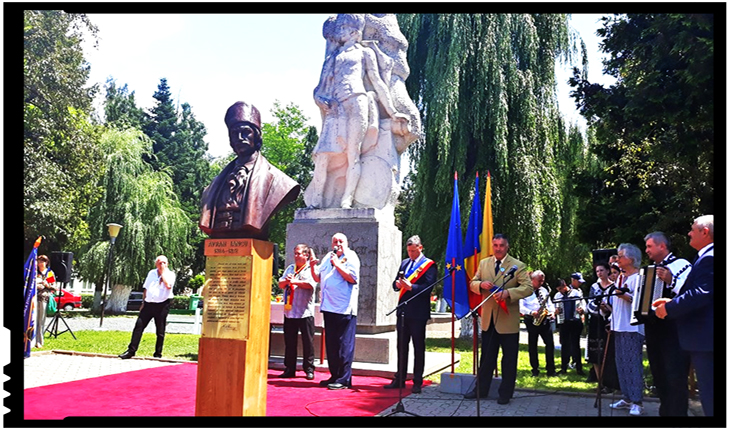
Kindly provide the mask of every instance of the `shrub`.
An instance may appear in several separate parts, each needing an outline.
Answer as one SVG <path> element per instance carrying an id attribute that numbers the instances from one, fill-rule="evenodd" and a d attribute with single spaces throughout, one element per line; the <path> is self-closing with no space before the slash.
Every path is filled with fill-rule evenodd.
<path id="1" fill-rule="evenodd" d="M 82 301 L 82 308 L 85 309 L 91 309 L 93 305 L 94 295 L 92 294 L 83 294 L 81 295 Z"/>
<path id="2" fill-rule="evenodd" d="M 171 305 L 171 309 L 176 309 L 187 310 L 189 306 L 190 301 L 190 297 L 186 296 L 174 296 Z"/>

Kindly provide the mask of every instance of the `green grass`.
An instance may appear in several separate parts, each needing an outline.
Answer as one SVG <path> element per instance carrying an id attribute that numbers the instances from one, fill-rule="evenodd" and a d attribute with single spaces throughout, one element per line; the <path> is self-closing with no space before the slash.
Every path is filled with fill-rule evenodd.
<path id="1" fill-rule="evenodd" d="M 43 348 L 36 350 L 62 350 L 117 355 L 125 351 L 131 337 L 131 332 L 115 331 L 79 331 L 74 333 L 76 340 L 68 332 L 60 334 L 57 339 L 47 334 Z M 585 383 L 586 376 L 579 376 L 572 369 L 565 375 L 547 378 L 544 372 L 545 359 L 544 346 L 538 346 L 541 369 L 541 376 L 532 377 L 527 347 L 525 344 L 520 344 L 516 385 L 521 388 L 530 388 L 538 390 L 595 393 L 596 383 Z M 167 333 L 165 337 L 163 357 L 169 359 L 198 361 L 198 346 L 200 335 Z M 460 355 L 460 360 L 455 367 L 455 373 L 473 373 L 473 342 L 468 339 L 455 339 L 454 352 Z M 451 338 L 426 338 L 426 350 L 430 352 L 451 353 Z M 144 333 L 136 356 L 153 356 L 156 337 L 154 333 Z M 647 385 L 653 385 L 647 357 L 644 351 L 644 377 Z M 434 382 L 440 382 L 440 374 L 434 374 L 424 378 Z M 560 352 L 556 351 L 555 364 L 560 367 Z M 584 363 L 584 371 L 588 374 L 591 366 Z M 646 389 L 644 395 L 651 395 Z M 443 372 L 451 372 L 450 367 Z M 500 351 L 498 363 L 502 356 Z"/>

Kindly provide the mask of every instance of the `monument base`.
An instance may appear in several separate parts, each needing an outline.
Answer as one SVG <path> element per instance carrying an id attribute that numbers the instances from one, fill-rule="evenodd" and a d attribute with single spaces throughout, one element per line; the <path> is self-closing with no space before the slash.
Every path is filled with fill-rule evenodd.
<path id="1" fill-rule="evenodd" d="M 293 248 L 300 243 L 307 244 L 321 258 L 331 251 L 331 238 L 336 233 L 342 233 L 347 236 L 350 249 L 356 252 L 360 261 L 359 291 L 357 317 L 357 334 L 373 334 L 394 332 L 396 321 L 395 311 L 387 316 L 397 305 L 398 293 L 393 291 L 392 283 L 396 276 L 402 257 L 402 234 L 394 223 L 393 208 L 380 210 L 369 208 L 342 209 L 336 208 L 329 209 L 299 209 L 295 212 L 294 221 L 287 226 L 286 264 L 293 263 Z"/>

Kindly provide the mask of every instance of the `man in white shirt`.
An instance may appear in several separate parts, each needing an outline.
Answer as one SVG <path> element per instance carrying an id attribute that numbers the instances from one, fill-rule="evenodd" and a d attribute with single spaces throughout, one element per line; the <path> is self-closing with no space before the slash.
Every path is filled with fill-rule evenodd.
<path id="1" fill-rule="evenodd" d="M 168 267 L 168 258 L 161 254 L 155 261 L 156 269 L 151 270 L 148 274 L 143 285 L 143 302 L 140 308 L 140 312 L 134 327 L 131 340 L 126 351 L 118 356 L 122 359 L 128 359 L 134 356 L 137 350 L 144 330 L 152 319 L 154 319 L 156 328 L 156 341 L 154 357 L 161 358 L 165 334 L 166 321 L 172 300 L 175 275 Z"/>
<path id="2" fill-rule="evenodd" d="M 538 337 L 541 337 L 545 345 L 546 367 L 547 376 L 556 376 L 554 356 L 554 343 L 553 334 L 550 321 L 554 313 L 555 307 L 549 295 L 549 289 L 544 282 L 545 278 L 545 274 L 539 270 L 532 271 L 531 280 L 534 293 L 526 298 L 520 299 L 520 312 L 523 316 L 524 321 L 528 334 L 528 349 L 530 362 L 533 376 L 539 376 Z M 539 325 L 535 325 L 535 319 L 540 317 L 542 312 L 546 313 Z"/>

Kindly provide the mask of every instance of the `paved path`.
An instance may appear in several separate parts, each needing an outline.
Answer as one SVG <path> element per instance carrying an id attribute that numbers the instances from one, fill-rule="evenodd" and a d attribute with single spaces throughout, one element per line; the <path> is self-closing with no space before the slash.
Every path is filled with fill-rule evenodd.
<path id="1" fill-rule="evenodd" d="M 441 393 L 439 383 L 424 387 L 421 394 L 410 394 L 410 383 L 403 392 L 404 398 L 402 402 L 405 411 L 421 416 L 445 417 L 484 416 L 524 417 L 543 416 L 575 416 L 598 417 L 598 409 L 594 407 L 595 395 L 590 395 L 560 392 L 540 392 L 518 389 L 508 405 L 500 405 L 493 399 L 480 399 L 480 411 L 477 415 L 477 400 L 466 400 L 460 394 Z M 140 357 L 127 360 L 121 360 L 112 355 L 104 354 L 34 352 L 31 357 L 24 360 L 25 388 L 66 382 L 142 369 L 179 364 L 181 361 Z M 131 332 L 135 321 L 135 317 L 111 317 L 104 320 L 102 330 L 118 330 Z M 99 320 L 94 318 L 66 318 L 72 331 L 99 330 Z M 174 315 L 168 327 L 168 333 L 192 333 L 193 324 L 177 323 L 173 321 L 190 321 L 193 317 Z M 606 394 L 602 399 L 601 415 L 605 417 L 628 416 L 628 410 L 612 410 L 607 406 L 618 399 Z M 644 420 L 648 417 L 657 417 L 659 404 L 656 399 L 646 398 L 644 403 L 646 415 L 631 419 Z M 690 416 L 701 415 L 699 403 L 691 400 Z M 395 410 L 397 403 L 381 412 L 377 416 L 388 415 Z M 154 323 L 146 329 L 154 331 Z M 410 416 L 398 412 L 396 416 Z"/>

